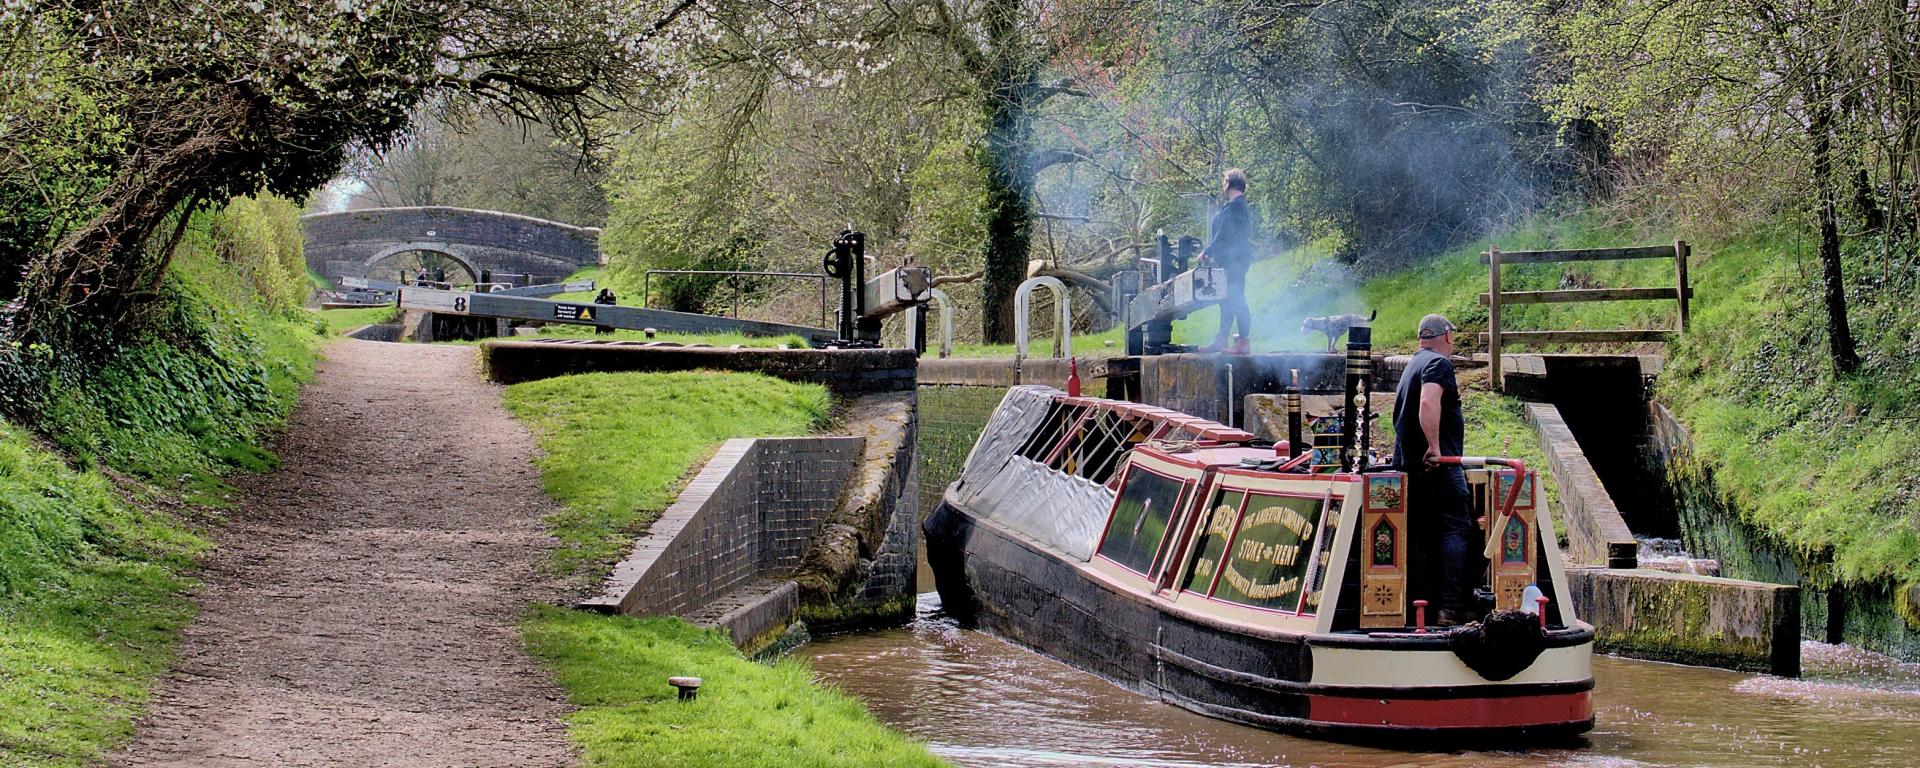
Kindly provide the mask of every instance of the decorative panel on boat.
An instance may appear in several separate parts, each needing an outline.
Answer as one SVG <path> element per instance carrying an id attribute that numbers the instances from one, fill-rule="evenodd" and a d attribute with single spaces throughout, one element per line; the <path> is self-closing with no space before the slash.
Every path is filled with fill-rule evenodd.
<path id="1" fill-rule="evenodd" d="M 1212 596 L 1225 601 L 1258 608 L 1297 613 L 1303 605 L 1303 587 L 1312 558 L 1310 550 L 1324 506 L 1323 498 L 1254 494 L 1247 503 Z"/>
<path id="2" fill-rule="evenodd" d="M 1366 477 L 1366 497 L 1360 532 L 1360 627 L 1370 628 L 1407 626 L 1406 570 L 1407 566 L 1405 475 L 1400 473 L 1378 473 Z"/>
<path id="3" fill-rule="evenodd" d="M 1531 471 L 1522 476 L 1510 469 L 1494 470 L 1493 492 L 1487 495 L 1488 542 L 1485 551 L 1490 562 L 1496 610 L 1522 609 L 1521 598 L 1526 586 L 1535 582 L 1538 534 L 1534 495 L 1536 490 Z M 1521 483 L 1513 512 L 1503 517 L 1501 513 L 1507 496 L 1516 481 Z"/>

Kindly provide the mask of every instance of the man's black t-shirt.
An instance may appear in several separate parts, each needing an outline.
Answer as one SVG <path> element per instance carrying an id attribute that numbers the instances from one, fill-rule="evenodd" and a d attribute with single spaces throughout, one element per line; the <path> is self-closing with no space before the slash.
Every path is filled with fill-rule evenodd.
<path id="1" fill-rule="evenodd" d="M 1448 357 L 1428 349 L 1421 349 L 1411 360 L 1399 382 L 1393 419 L 1396 432 L 1395 461 L 1404 472 L 1415 473 L 1426 471 L 1423 459 L 1427 446 L 1426 436 L 1419 426 L 1419 410 L 1421 390 L 1425 383 L 1439 384 L 1443 391 L 1439 429 L 1440 451 L 1443 455 L 1458 456 L 1464 453 L 1464 423 L 1454 365 Z"/>

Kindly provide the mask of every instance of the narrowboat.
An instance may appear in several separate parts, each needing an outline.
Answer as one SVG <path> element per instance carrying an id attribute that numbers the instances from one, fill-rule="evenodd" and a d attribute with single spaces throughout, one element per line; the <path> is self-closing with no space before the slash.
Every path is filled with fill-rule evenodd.
<path id="1" fill-rule="evenodd" d="M 1302 438 L 1296 394 L 1288 439 L 1265 442 L 1229 426 L 1137 403 L 1070 395 L 1044 386 L 1016 386 L 1009 391 L 924 526 L 928 557 L 945 610 L 958 619 L 1157 699 L 1215 718 L 1301 735 L 1414 745 L 1487 740 L 1513 745 L 1565 739 L 1592 728 L 1592 627 L 1573 616 L 1555 532 L 1531 471 L 1517 460 L 1463 457 L 1485 539 L 1481 619 L 1457 628 L 1429 626 L 1425 600 L 1438 590 L 1409 571 L 1410 524 L 1419 527 L 1421 510 L 1408 508 L 1407 475 L 1368 461 L 1366 380 L 1350 357 L 1347 410 L 1323 437 Z"/>

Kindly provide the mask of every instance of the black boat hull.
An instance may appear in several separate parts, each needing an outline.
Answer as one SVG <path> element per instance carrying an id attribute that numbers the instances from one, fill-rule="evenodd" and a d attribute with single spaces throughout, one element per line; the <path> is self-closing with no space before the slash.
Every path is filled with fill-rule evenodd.
<path id="1" fill-rule="evenodd" d="M 1382 638 L 1242 632 L 1171 611 L 1150 599 L 1102 582 L 1046 546 L 995 523 L 977 518 L 949 501 L 938 506 L 924 524 L 927 556 L 946 611 L 960 620 L 1104 678 L 1134 692 L 1216 718 L 1288 733 L 1368 743 L 1434 747 L 1464 742 L 1537 743 L 1566 739 L 1591 730 L 1590 678 L 1530 683 L 1383 686 L 1328 684 L 1338 671 L 1324 669 L 1316 681 L 1315 657 L 1345 653 L 1343 663 L 1367 654 L 1444 650 L 1442 636 Z M 1571 649 L 1592 644 L 1591 629 L 1560 634 L 1551 645 Z"/>

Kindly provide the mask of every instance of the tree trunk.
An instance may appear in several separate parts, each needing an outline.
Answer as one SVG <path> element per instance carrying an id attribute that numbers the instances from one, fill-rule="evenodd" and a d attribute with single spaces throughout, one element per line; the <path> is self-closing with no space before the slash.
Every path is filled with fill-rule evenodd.
<path id="1" fill-rule="evenodd" d="M 1831 123 L 1833 117 L 1831 108 L 1824 99 L 1816 98 L 1809 127 L 1812 153 L 1812 169 L 1817 196 L 1817 214 L 1820 239 L 1819 250 L 1831 361 L 1837 375 L 1850 375 L 1858 369 L 1858 359 L 1848 320 L 1840 246 L 1838 214 L 1833 175 Z"/>
<path id="2" fill-rule="evenodd" d="M 169 127 L 145 132 L 154 138 L 136 151 L 104 194 L 102 211 L 29 265 L 21 292 L 21 308 L 10 329 L 15 339 L 59 333 L 60 316 L 81 312 L 100 317 L 123 311 L 129 295 L 147 292 L 155 270 L 165 270 L 171 254 L 164 250 L 150 259 L 145 249 L 149 236 L 188 200 L 197 200 L 209 191 L 209 179 L 216 178 L 215 169 L 233 163 L 244 148 L 241 129 L 248 111 L 247 103 L 233 94 L 205 103 L 191 103 L 181 111 L 198 112 L 184 121 L 176 112 Z"/>
<path id="3" fill-rule="evenodd" d="M 1031 239 L 1033 172 L 1028 160 L 1031 137 L 1030 111 L 1038 92 L 1038 64 L 1030 51 L 1023 24 L 1024 12 L 1018 0 L 990 0 L 985 11 L 987 63 L 980 84 L 987 130 L 980 160 L 986 172 L 987 230 L 983 293 L 983 339 L 988 343 L 1011 343 L 1015 334 L 1014 295 L 1025 274 Z"/>

